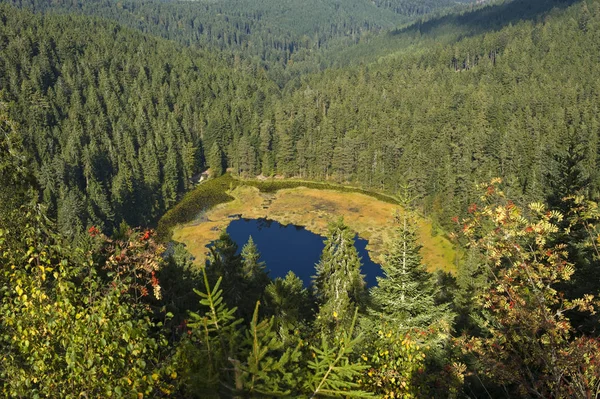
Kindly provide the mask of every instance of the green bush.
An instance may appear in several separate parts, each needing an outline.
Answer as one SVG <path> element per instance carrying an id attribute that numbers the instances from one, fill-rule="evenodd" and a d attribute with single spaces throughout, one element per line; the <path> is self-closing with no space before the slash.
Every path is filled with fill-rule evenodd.
<path id="1" fill-rule="evenodd" d="M 237 180 L 233 179 L 230 174 L 226 174 L 217 178 L 205 182 L 186 194 L 178 204 L 167 212 L 160 220 L 157 227 L 157 239 L 164 242 L 170 240 L 173 228 L 178 224 L 186 223 L 194 220 L 199 213 L 216 205 L 234 200 L 226 192 L 241 183 Z"/>

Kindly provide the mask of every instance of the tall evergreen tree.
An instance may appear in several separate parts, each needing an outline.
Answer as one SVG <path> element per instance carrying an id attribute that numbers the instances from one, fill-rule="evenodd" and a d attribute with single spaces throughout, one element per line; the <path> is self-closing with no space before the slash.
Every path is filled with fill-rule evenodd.
<path id="1" fill-rule="evenodd" d="M 179 183 L 179 171 L 177 153 L 173 147 L 169 147 L 166 157 L 166 162 L 163 169 L 164 182 L 162 188 L 162 197 L 167 209 L 173 206 L 177 201 L 177 195 Z"/>
<path id="2" fill-rule="evenodd" d="M 219 238 L 210 249 L 210 253 L 206 265 L 207 274 L 211 284 L 216 284 L 217 279 L 222 278 L 223 282 L 222 287 L 223 291 L 223 295 L 227 304 L 238 307 L 239 313 L 244 313 L 244 310 L 250 309 L 251 313 L 254 305 L 251 300 L 248 305 L 245 296 L 247 286 L 246 281 L 243 275 L 241 255 L 237 254 L 238 249 L 237 245 L 226 232 L 223 232 Z M 246 307 L 242 310 L 241 308 L 245 303 Z M 243 314 L 247 316 L 252 315 Z"/>
<path id="3" fill-rule="evenodd" d="M 386 256 L 382 267 L 385 277 L 377 277 L 378 285 L 372 289 L 372 296 L 375 307 L 380 315 L 399 330 L 404 331 L 414 327 L 424 328 L 441 319 L 448 317 L 447 305 L 440 305 L 436 304 L 437 289 L 434 284 L 433 276 L 428 272 L 422 262 L 422 258 L 420 254 L 421 245 L 417 243 L 416 229 L 414 224 L 406 213 L 401 216 L 397 217 L 398 227 L 397 237 L 392 244 L 390 251 Z"/>
<path id="4" fill-rule="evenodd" d="M 218 177 L 224 173 L 224 169 L 223 164 L 224 164 L 223 153 L 218 143 L 215 141 L 212 146 L 208 155 L 207 160 L 208 166 L 210 167 L 213 177 Z"/>
<path id="5" fill-rule="evenodd" d="M 320 304 L 316 324 L 323 331 L 336 334 L 350 326 L 356 307 L 364 304 L 365 288 L 364 276 L 360 274 L 361 260 L 354 244 L 354 233 L 344 223 L 342 218 L 330 223 L 328 234 L 320 261 L 316 266 L 316 275 L 314 279 L 314 285 L 315 293 Z"/>
<path id="6" fill-rule="evenodd" d="M 247 243 L 243 247 L 241 252 L 242 264 L 242 271 L 249 288 L 249 293 L 253 298 L 258 299 L 261 297 L 265 288 L 270 282 L 265 263 L 260 261 L 260 254 L 252 236 L 250 236 Z"/>

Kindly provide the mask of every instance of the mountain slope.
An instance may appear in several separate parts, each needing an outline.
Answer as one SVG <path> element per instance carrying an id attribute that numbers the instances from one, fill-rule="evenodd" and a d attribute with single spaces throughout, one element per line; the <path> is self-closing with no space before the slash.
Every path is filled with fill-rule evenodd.
<path id="1" fill-rule="evenodd" d="M 325 57 L 320 57 L 318 62 L 313 62 L 314 56 L 327 48 L 343 48 L 359 41 L 361 37 L 403 25 L 426 13 L 449 5 L 448 0 L 431 0 L 425 4 L 417 6 L 413 0 L 399 0 L 375 3 L 367 0 L 279 0 L 171 1 L 150 0 L 140 1 L 93 0 L 82 2 L 73 2 L 69 0 L 2 0 L 14 5 L 40 12 L 65 13 L 75 13 L 110 19 L 131 28 L 173 40 L 187 46 L 206 48 L 221 51 L 224 55 L 252 59 L 255 64 L 268 70 L 269 76 L 282 86 L 294 76 L 319 69 L 328 64 Z"/>
<path id="2" fill-rule="evenodd" d="M 567 10 L 556 9 L 540 15 L 539 21 L 522 21 L 493 32 L 478 35 L 445 45 L 416 46 L 359 67 L 330 70 L 304 79 L 303 85 L 283 98 L 273 120 L 277 172 L 317 179 L 336 179 L 394 191 L 409 183 L 425 211 L 442 214 L 441 219 L 447 225 L 452 216 L 467 208 L 476 183 L 498 176 L 506 178 L 511 196 L 525 200 L 537 200 L 580 190 L 597 196 L 600 180 L 597 170 L 598 154 L 597 148 L 600 118 L 598 77 L 600 73 L 597 57 L 600 40 L 600 2 L 572 4 Z M 578 174 L 577 180 L 566 177 Z"/>
<path id="3" fill-rule="evenodd" d="M 213 146 L 217 136 L 222 147 L 234 141 L 234 135 L 249 134 L 251 127 L 260 121 L 262 107 L 278 95 L 276 88 L 262 77 L 234 69 L 209 52 L 194 51 L 120 27 L 114 23 L 76 16 L 40 16 L 0 4 L 0 101 L 6 103 L 10 117 L 16 121 L 39 185 L 40 195 L 63 231 L 72 234 L 92 224 L 109 231 L 123 220 L 133 225 L 148 225 L 175 202 L 179 193 L 188 187 L 192 178 L 204 165 L 204 145 Z"/>

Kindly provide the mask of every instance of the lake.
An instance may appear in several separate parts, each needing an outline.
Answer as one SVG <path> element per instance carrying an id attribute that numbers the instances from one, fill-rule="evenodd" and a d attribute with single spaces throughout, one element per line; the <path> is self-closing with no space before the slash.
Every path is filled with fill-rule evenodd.
<path id="1" fill-rule="evenodd" d="M 319 262 L 321 253 L 324 248 L 324 237 L 313 233 L 300 226 L 288 225 L 282 225 L 275 221 L 264 219 L 236 219 L 231 222 L 226 230 L 231 237 L 239 246 L 238 253 L 251 235 L 261 255 L 261 261 L 265 262 L 270 278 L 284 277 L 291 269 L 304 283 L 308 287 L 311 282 L 311 278 L 315 273 L 315 264 Z M 365 279 L 368 287 L 376 286 L 376 276 L 382 276 L 381 267 L 370 259 L 366 246 L 369 241 L 356 237 L 355 245 L 362 260 L 361 274 L 366 275 Z"/>

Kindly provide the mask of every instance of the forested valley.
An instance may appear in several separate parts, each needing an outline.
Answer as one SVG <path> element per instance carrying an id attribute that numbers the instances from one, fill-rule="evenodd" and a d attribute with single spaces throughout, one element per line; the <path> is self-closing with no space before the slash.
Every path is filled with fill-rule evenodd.
<path id="1" fill-rule="evenodd" d="M 597 312 L 600 289 L 600 175 L 598 169 L 600 122 L 600 0 L 491 1 L 479 4 L 441 0 L 333 1 L 79 1 L 13 0 L 0 3 L 0 380 L 4 397 L 198 397 L 339 397 L 426 398 L 494 397 L 600 398 L 600 341 Z M 285 278 L 271 278 L 252 239 L 241 248 L 224 232 L 212 245 L 205 265 L 198 266 L 183 244 L 170 240 L 173 225 L 192 221 L 206 209 L 231 200 L 231 189 L 246 184 L 266 193 L 301 185 L 367 193 L 398 205 L 395 234 L 387 246 L 377 287 L 366 288 L 352 231 L 342 219 L 332 218 L 321 257 L 309 288 L 291 271 Z M 423 217 L 453 241 L 457 255 L 452 274 L 424 263 L 416 222 Z"/>

